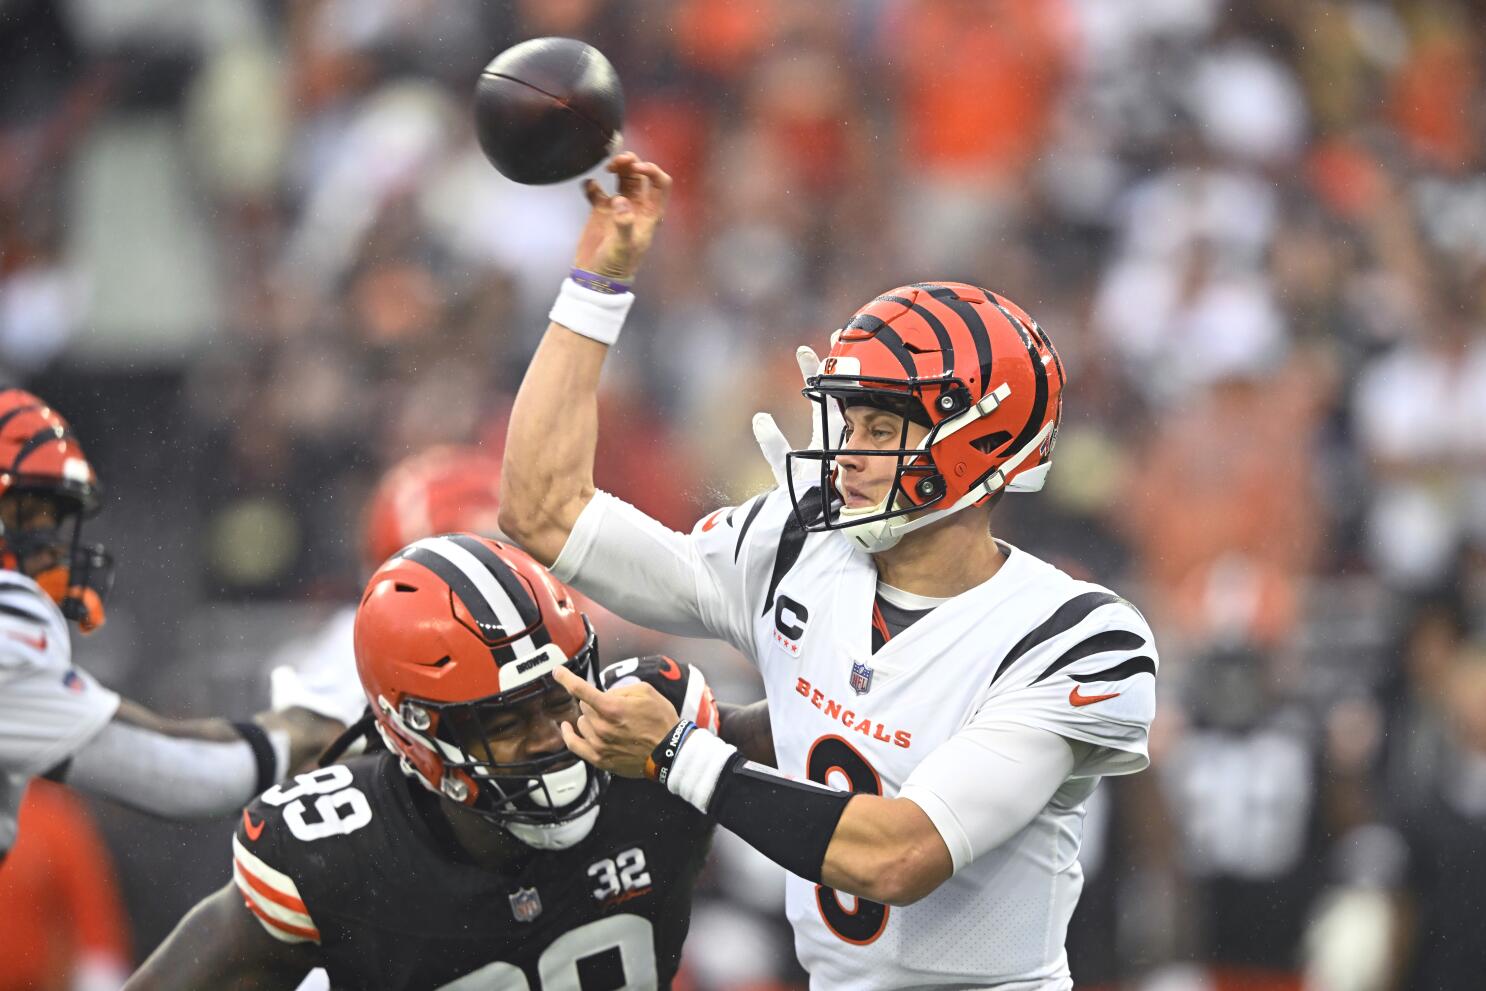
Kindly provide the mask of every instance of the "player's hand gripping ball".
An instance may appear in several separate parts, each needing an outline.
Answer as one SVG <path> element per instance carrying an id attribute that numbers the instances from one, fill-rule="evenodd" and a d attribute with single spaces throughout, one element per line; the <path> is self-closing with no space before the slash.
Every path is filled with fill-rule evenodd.
<path id="1" fill-rule="evenodd" d="M 528 40 L 504 51 L 486 66 L 476 87 L 474 108 L 477 136 L 484 154 L 500 173 L 520 184 L 548 184 L 568 180 L 587 171 L 618 149 L 624 109 L 621 85 L 612 64 L 596 48 L 574 39 L 553 37 Z"/>

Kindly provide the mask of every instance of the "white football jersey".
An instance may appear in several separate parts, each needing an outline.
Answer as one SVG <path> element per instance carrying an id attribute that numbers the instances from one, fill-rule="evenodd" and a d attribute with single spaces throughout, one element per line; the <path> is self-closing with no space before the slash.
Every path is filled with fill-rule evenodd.
<path id="1" fill-rule="evenodd" d="M 675 534 L 603 492 L 586 509 L 552 571 L 628 619 L 677 633 L 724 638 L 755 661 L 765 682 L 779 769 L 791 775 L 894 798 L 926 755 L 968 726 L 1011 725 L 1050 731 L 1082 744 L 1078 766 L 1033 821 L 998 847 L 974 847 L 975 836 L 954 835 L 953 799 L 915 783 L 905 792 L 934 820 L 954 858 L 956 874 L 931 894 L 906 908 L 875 905 L 790 876 L 786 902 L 799 956 L 817 989 L 941 988 L 1058 989 L 1072 987 L 1062 944 L 1083 883 L 1078 859 L 1084 804 L 1101 775 L 1135 772 L 1147 766 L 1146 732 L 1154 713 L 1156 653 L 1151 631 L 1135 607 L 1102 587 L 1081 581 L 1014 547 L 992 579 L 951 599 L 872 653 L 871 616 L 878 578 L 872 558 L 835 533 L 807 534 L 794 520 L 788 496 L 775 490 L 705 518 L 689 537 Z M 972 783 L 978 767 L 966 765 L 963 776 Z"/>
<path id="2" fill-rule="evenodd" d="M 271 672 L 271 707 L 275 711 L 296 707 L 305 708 L 349 726 L 361 716 L 367 705 L 367 698 L 359 678 L 354 651 L 354 626 L 357 609 L 354 604 L 339 609 L 313 633 L 285 644 L 276 654 Z"/>
<path id="3" fill-rule="evenodd" d="M 60 764 L 92 738 L 112 717 L 120 702 L 117 694 L 105 688 L 85 672 L 71 666 L 70 630 L 59 608 L 34 580 L 18 572 L 0 569 L 0 774 L 6 779 L 0 783 L 0 852 L 8 848 L 15 836 L 15 818 L 27 780 Z"/>

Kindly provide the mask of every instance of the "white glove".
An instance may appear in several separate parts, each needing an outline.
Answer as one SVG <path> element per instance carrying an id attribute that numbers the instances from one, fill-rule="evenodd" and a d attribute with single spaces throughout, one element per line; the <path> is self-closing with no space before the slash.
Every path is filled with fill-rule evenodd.
<path id="1" fill-rule="evenodd" d="M 752 419 L 752 428 L 757 443 L 774 476 L 776 483 L 782 488 L 788 488 L 788 454 L 793 448 L 770 414 L 758 411 Z M 814 349 L 808 346 L 800 346 L 795 353 L 803 382 L 808 383 L 809 378 L 818 373 L 821 362 Z M 820 411 L 812 408 L 811 415 L 812 432 L 806 449 L 820 450 L 823 446 Z M 800 467 L 801 474 L 797 474 L 797 482 L 806 482 L 818 474 L 818 466 L 811 462 L 805 462 Z"/>

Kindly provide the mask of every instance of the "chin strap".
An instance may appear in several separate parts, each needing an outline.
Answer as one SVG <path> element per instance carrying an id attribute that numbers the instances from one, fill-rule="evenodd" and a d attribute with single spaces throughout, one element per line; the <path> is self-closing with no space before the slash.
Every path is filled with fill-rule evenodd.
<path id="1" fill-rule="evenodd" d="M 69 584 L 71 569 L 61 565 L 37 574 L 34 579 L 44 592 L 58 604 L 66 618 L 75 621 L 83 634 L 90 634 L 103 625 L 106 619 L 102 596 L 99 591 L 85 584 Z"/>

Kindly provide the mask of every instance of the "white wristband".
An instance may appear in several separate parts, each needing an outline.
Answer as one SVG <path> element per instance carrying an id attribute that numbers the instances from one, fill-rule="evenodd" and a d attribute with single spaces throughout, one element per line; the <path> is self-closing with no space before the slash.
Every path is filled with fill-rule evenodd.
<path id="1" fill-rule="evenodd" d="M 615 343 L 635 297 L 633 293 L 609 294 L 590 289 L 569 278 L 562 282 L 557 298 L 549 314 L 549 320 L 578 334 L 611 346 Z"/>
<path id="2" fill-rule="evenodd" d="M 708 731 L 698 728 L 688 735 L 675 758 L 665 783 L 666 789 L 705 813 L 726 764 L 737 748 Z"/>

